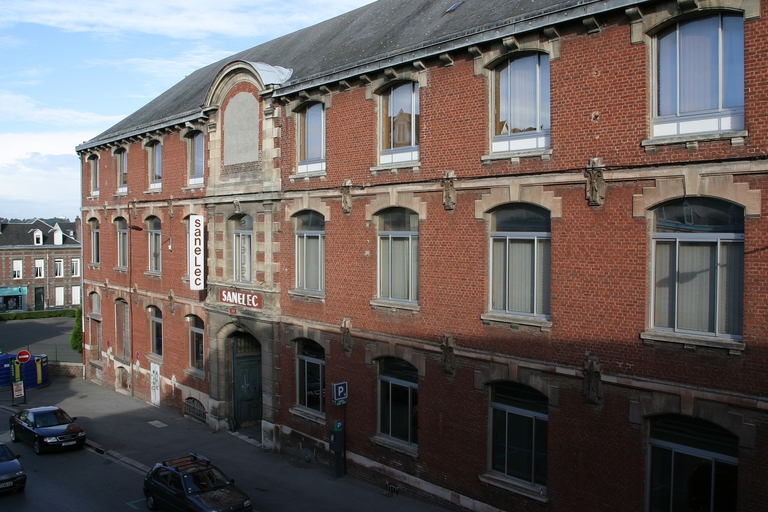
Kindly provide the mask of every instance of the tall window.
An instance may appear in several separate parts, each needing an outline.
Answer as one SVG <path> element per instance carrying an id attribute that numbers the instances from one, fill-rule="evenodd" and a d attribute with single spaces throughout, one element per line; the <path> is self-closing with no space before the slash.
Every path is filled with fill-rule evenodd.
<path id="1" fill-rule="evenodd" d="M 325 170 L 325 113 L 323 104 L 319 103 L 314 103 L 303 110 L 299 115 L 299 161 L 298 172 L 304 172 L 321 171 Z"/>
<path id="2" fill-rule="evenodd" d="M 394 86 L 381 95 L 381 124 L 381 163 L 384 164 L 409 161 L 419 161 L 420 132 L 419 127 L 420 110 L 419 99 L 419 83 L 411 82 Z"/>
<path id="3" fill-rule="evenodd" d="M 90 295 L 91 303 L 91 314 L 101 315 L 101 305 L 100 296 L 96 293 L 92 293 L 88 295 Z"/>
<path id="4" fill-rule="evenodd" d="M 149 177 L 150 185 L 150 189 L 160 189 L 162 186 L 162 152 L 163 146 L 161 142 L 156 141 L 148 146 Z"/>
<path id="5" fill-rule="evenodd" d="M 80 275 L 80 258 L 72 258 L 70 262 L 71 264 L 71 276 L 74 277 L 79 277 Z"/>
<path id="6" fill-rule="evenodd" d="M 92 196 L 99 196 L 100 170 L 100 162 L 99 157 L 95 155 L 91 155 L 88 159 L 90 165 L 91 183 L 91 190 Z"/>
<path id="7" fill-rule="evenodd" d="M 163 356 L 163 336 L 162 313 L 156 306 L 149 306 L 150 320 L 151 349 L 153 354 L 160 356 Z"/>
<path id="8" fill-rule="evenodd" d="M 97 264 L 100 263 L 100 233 L 99 222 L 96 218 L 89 220 L 89 223 L 91 231 L 91 263 Z"/>
<path id="9" fill-rule="evenodd" d="M 250 282 L 251 280 L 253 221 L 252 217 L 248 215 L 244 215 L 234 219 L 234 239 L 233 256 L 234 280 L 242 282 Z"/>
<path id="10" fill-rule="evenodd" d="M 64 275 L 64 260 L 62 259 L 55 259 L 54 262 L 54 277 L 63 277 Z"/>
<path id="11" fill-rule="evenodd" d="M 655 40 L 657 61 L 656 66 L 657 79 L 656 108 L 653 133 L 655 137 L 725 130 L 740 130 L 744 128 L 744 20 L 741 14 L 723 14 L 684 21 L 674 24 L 658 34 Z"/>
<path id="12" fill-rule="evenodd" d="M 320 291 L 325 290 L 324 283 L 325 262 L 324 249 L 324 242 L 325 236 L 323 215 L 314 211 L 307 211 L 296 215 L 296 289 Z"/>
<path id="13" fill-rule="evenodd" d="M 492 471 L 537 486 L 546 486 L 547 480 L 548 416 L 548 398 L 532 388 L 513 382 L 500 382 L 491 386 L 491 458 L 490 465 Z"/>
<path id="14" fill-rule="evenodd" d="M 202 184 L 204 176 L 204 136 L 202 132 L 198 131 L 189 136 L 188 147 L 189 184 Z"/>
<path id="15" fill-rule="evenodd" d="M 412 301 L 418 301 L 418 220 L 418 214 L 403 208 L 389 208 L 378 215 L 379 265 L 379 297 L 386 299 Z"/>
<path id="16" fill-rule="evenodd" d="M 130 325 L 129 310 L 127 302 L 118 299 L 115 303 L 115 325 L 117 345 L 116 349 L 126 360 L 131 360 L 130 333 Z"/>
<path id="17" fill-rule="evenodd" d="M 720 336 L 740 339 L 742 331 L 744 255 L 744 208 L 734 204 L 710 198 L 690 198 L 671 201 L 654 210 L 654 310 L 653 324 L 656 329 L 703 335 Z"/>
<path id="18" fill-rule="evenodd" d="M 737 510 L 738 453 L 738 438 L 726 429 L 705 421 L 683 416 L 664 415 L 650 419 L 648 498 L 648 512 L 729 511 Z"/>
<path id="19" fill-rule="evenodd" d="M 33 234 L 33 242 L 35 246 L 43 245 L 43 236 L 42 231 L 38 230 L 35 230 Z"/>
<path id="20" fill-rule="evenodd" d="M 534 205 L 521 203 L 507 205 L 495 210 L 491 218 L 491 309 L 499 312 L 541 316 L 547 317 L 550 312 L 550 213 L 545 209 Z"/>
<path id="21" fill-rule="evenodd" d="M 115 221 L 116 232 L 117 236 L 117 266 L 121 268 L 127 268 L 128 264 L 128 228 L 126 220 L 123 218 L 117 218 Z"/>
<path id="22" fill-rule="evenodd" d="M 128 161 L 128 155 L 127 151 L 123 149 L 115 153 L 116 161 L 118 189 L 118 192 L 127 192 Z"/>
<path id="23" fill-rule="evenodd" d="M 513 59 L 496 69 L 494 73 L 494 135 L 492 148 L 494 152 L 542 149 L 549 147 L 550 122 L 550 82 L 549 55 L 542 53 L 536 53 Z"/>
<path id="24" fill-rule="evenodd" d="M 46 262 L 42 259 L 36 259 L 34 263 L 35 263 L 35 278 L 41 278 L 45 277 L 44 267 Z"/>
<path id="25" fill-rule="evenodd" d="M 379 360 L 379 430 L 380 434 L 414 445 L 418 444 L 418 373 L 416 368 L 404 360 L 392 357 L 386 357 Z"/>
<path id="26" fill-rule="evenodd" d="M 71 304 L 74 305 L 80 305 L 81 303 L 81 287 L 78 285 L 73 285 L 71 288 Z"/>
<path id="27" fill-rule="evenodd" d="M 154 272 L 162 272 L 162 241 L 161 222 L 159 218 L 155 217 L 151 217 L 147 219 L 147 227 L 149 247 L 149 271 Z"/>
<path id="28" fill-rule="evenodd" d="M 12 279 L 22 279 L 23 275 L 23 260 L 13 260 L 12 265 L 13 265 L 12 270 Z"/>
<path id="29" fill-rule="evenodd" d="M 322 414 L 325 414 L 325 374 L 324 349 L 314 341 L 306 339 L 298 342 L 297 372 L 298 386 L 297 384 L 298 401 L 299 405 Z"/>
<path id="30" fill-rule="evenodd" d="M 189 324 L 190 346 L 190 367 L 202 371 L 204 371 L 204 323 L 200 318 L 194 315 L 190 315 L 188 318 Z"/>

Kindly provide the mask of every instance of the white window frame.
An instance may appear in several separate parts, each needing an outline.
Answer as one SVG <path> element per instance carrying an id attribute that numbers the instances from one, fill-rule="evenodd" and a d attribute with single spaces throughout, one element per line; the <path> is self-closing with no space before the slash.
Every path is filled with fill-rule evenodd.
<path id="1" fill-rule="evenodd" d="M 325 416 L 326 411 L 325 398 L 325 360 L 318 358 L 309 356 L 302 353 L 303 345 L 307 340 L 301 340 L 298 345 L 296 386 L 297 392 L 296 402 L 298 407 L 305 409 L 319 415 Z M 316 390 L 310 390 L 308 386 L 310 369 L 311 366 L 316 368 L 319 375 L 319 389 L 316 391 L 319 397 L 318 408 L 313 407 L 310 405 L 310 393 L 314 393 Z M 320 345 L 315 342 L 312 342 L 318 345 L 322 349 Z"/>
<path id="2" fill-rule="evenodd" d="M 23 260 L 14 259 L 12 265 L 13 265 L 12 272 L 12 279 L 23 279 Z"/>
<path id="3" fill-rule="evenodd" d="M 196 131 L 187 136 L 188 160 L 188 181 L 189 185 L 196 185 L 204 183 L 205 153 L 205 138 L 202 131 Z"/>
<path id="4" fill-rule="evenodd" d="M 492 92 L 493 104 L 492 127 L 491 132 L 493 136 L 491 149 L 493 153 L 499 153 L 532 150 L 542 150 L 550 148 L 550 81 L 549 54 L 541 52 L 522 54 L 508 60 L 493 71 L 493 81 Z M 519 105 L 521 98 L 517 97 L 516 92 L 513 88 L 513 78 L 516 74 L 514 68 L 516 63 L 526 63 L 531 59 L 536 59 L 535 68 L 535 84 L 533 93 L 535 97 L 535 101 L 526 103 L 535 105 L 536 121 L 532 131 L 525 128 L 511 127 L 507 124 L 507 133 L 497 133 L 501 116 L 508 120 L 513 117 L 514 112 L 515 97 Z M 501 87 L 501 79 L 506 79 L 507 87 L 505 92 Z"/>
<path id="5" fill-rule="evenodd" d="M 64 306 L 64 299 L 65 293 L 64 295 L 65 290 L 63 286 L 58 286 L 54 288 L 55 306 Z"/>
<path id="6" fill-rule="evenodd" d="M 724 18 L 728 13 L 720 13 L 713 15 L 680 21 L 653 37 L 654 72 L 653 117 L 652 138 L 668 137 L 694 134 L 743 130 L 745 126 L 744 109 L 744 34 L 743 15 L 727 15 L 728 20 L 741 20 L 740 31 L 735 36 L 741 35 L 740 48 L 734 48 L 733 54 L 725 56 Z M 708 66 L 696 66 L 694 57 L 689 54 L 681 56 L 681 27 L 697 24 L 701 26 L 714 18 L 718 18 L 717 41 L 716 83 L 711 83 L 702 76 Z M 707 83 L 717 90 L 717 107 L 684 112 L 680 102 L 685 93 L 681 89 L 681 79 L 684 75 L 680 67 L 681 62 L 692 62 L 691 71 L 696 75 L 689 79 L 691 86 L 697 90 L 694 96 L 701 97 L 700 84 Z M 663 87 L 660 76 L 661 69 L 666 63 L 675 67 L 669 74 L 674 76 L 675 98 L 674 112 L 661 114 L 661 100 L 659 94 Z M 735 77 L 737 82 L 729 85 L 729 89 L 741 95 L 740 105 L 725 106 L 726 82 L 725 77 Z M 668 58 L 662 58 L 661 53 L 665 51 L 660 36 L 669 35 L 669 41 L 674 41 L 674 63 Z M 697 44 L 690 46 L 696 54 L 706 52 L 706 45 Z M 727 67 L 741 64 L 740 72 Z M 741 62 L 735 62 L 740 56 Z M 691 97 L 691 92 L 684 97 Z"/>
<path id="7" fill-rule="evenodd" d="M 410 209 L 399 207 L 393 207 L 378 213 L 377 220 L 379 231 L 377 235 L 378 259 L 377 269 L 378 273 L 378 295 L 380 299 L 413 303 L 418 303 L 419 291 L 419 231 L 404 230 L 400 231 L 384 231 L 381 227 L 381 217 L 388 212 L 395 210 L 402 210 L 407 216 L 418 215 Z M 392 267 L 392 241 L 405 241 L 407 245 L 406 272 L 393 272 Z M 407 275 L 407 297 L 394 297 L 392 291 L 393 285 L 392 281 L 393 275 L 403 275 Z M 389 249 L 384 249 L 385 241 Z"/>
<path id="8" fill-rule="evenodd" d="M 303 290 L 321 292 L 325 291 L 325 230 L 300 229 L 301 217 L 305 215 L 322 215 L 316 212 L 305 211 L 296 215 L 296 231 L 295 248 L 296 254 L 295 283 L 296 289 Z M 310 261 L 308 254 L 308 245 L 307 241 L 317 239 L 317 260 Z M 318 277 L 318 281 L 317 286 L 310 286 L 307 282 L 308 268 L 315 266 Z"/>
<path id="9" fill-rule="evenodd" d="M 163 327 L 162 312 L 155 306 L 149 306 L 150 326 L 151 350 L 154 355 L 161 357 L 163 356 Z"/>
<path id="10" fill-rule="evenodd" d="M 71 276 L 74 277 L 80 277 L 81 270 L 80 267 L 80 258 L 72 258 L 70 264 L 71 262 Z"/>
<path id="11" fill-rule="evenodd" d="M 380 117 L 379 144 L 380 150 L 379 165 L 391 165 L 408 162 L 420 162 L 420 86 L 418 82 L 406 82 L 396 83 L 379 95 Z M 391 104 L 391 97 L 399 91 L 403 91 L 405 87 L 410 87 L 410 112 L 406 114 L 410 119 L 409 145 L 395 147 L 395 141 L 397 128 L 395 124 L 396 116 L 389 115 L 389 108 Z"/>
<path id="12" fill-rule="evenodd" d="M 89 222 L 91 229 L 91 264 L 100 264 L 100 222 L 96 219 L 91 219 Z"/>
<path id="13" fill-rule="evenodd" d="M 248 283 L 252 281 L 253 234 L 253 218 L 245 214 L 237 218 L 232 219 L 235 227 L 233 230 L 233 281 L 240 282 Z"/>
<path id="14" fill-rule="evenodd" d="M 42 259 L 35 259 L 35 278 L 44 278 L 45 276 L 45 261 Z"/>
<path id="15" fill-rule="evenodd" d="M 54 277 L 55 277 L 59 278 L 64 277 L 64 260 L 62 259 L 55 259 L 54 262 Z"/>
<path id="16" fill-rule="evenodd" d="M 148 256 L 149 272 L 159 273 L 162 272 L 162 224 L 159 218 L 153 217 L 147 220 L 148 246 Z"/>
<path id="17" fill-rule="evenodd" d="M 33 231 L 33 242 L 35 246 L 38 246 L 43 245 L 43 235 L 41 230 L 37 229 Z"/>
<path id="18" fill-rule="evenodd" d="M 149 176 L 150 190 L 162 189 L 162 162 L 163 144 L 159 140 L 149 146 L 149 153 L 148 157 L 149 169 Z"/>
<path id="19" fill-rule="evenodd" d="M 115 152 L 117 173 L 118 193 L 127 193 L 128 165 L 128 152 L 125 148 Z"/>
<path id="20" fill-rule="evenodd" d="M 128 254 L 128 222 L 123 218 L 119 218 L 115 220 L 117 248 L 117 267 L 122 269 L 127 268 L 129 264 Z"/>
<path id="21" fill-rule="evenodd" d="M 90 164 L 91 174 L 91 195 L 94 197 L 98 197 L 100 192 L 99 190 L 100 178 L 100 160 L 98 156 L 93 156 L 88 158 Z"/>
<path id="22" fill-rule="evenodd" d="M 194 315 L 188 316 L 189 326 L 190 354 L 190 368 L 196 370 L 203 372 L 205 371 L 205 328 L 202 319 Z M 198 354 L 198 347 L 202 350 Z M 201 326 L 194 325 L 199 322 Z"/>
<path id="23" fill-rule="evenodd" d="M 78 285 L 73 285 L 71 288 L 71 298 L 72 296 L 71 303 L 73 305 L 80 305 L 81 303 L 81 287 Z"/>
<path id="24" fill-rule="evenodd" d="M 326 131 L 325 106 L 321 103 L 320 102 L 309 104 L 298 114 L 299 121 L 298 126 L 298 173 L 311 172 L 321 172 L 326 170 Z M 310 140 L 316 144 L 319 144 L 319 154 L 307 155 L 310 145 Z M 319 124 L 319 133 L 317 134 L 307 128 L 313 121 Z M 319 138 L 319 141 L 315 141 L 314 138 Z M 319 117 L 316 121 L 315 117 Z"/>

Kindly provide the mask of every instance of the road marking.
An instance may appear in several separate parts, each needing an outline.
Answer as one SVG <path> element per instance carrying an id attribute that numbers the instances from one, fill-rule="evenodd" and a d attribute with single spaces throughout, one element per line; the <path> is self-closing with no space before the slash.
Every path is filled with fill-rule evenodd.
<path id="1" fill-rule="evenodd" d="M 168 425 L 158 420 L 154 420 L 149 422 L 148 423 L 153 426 L 159 428 L 167 427 Z"/>
<path id="2" fill-rule="evenodd" d="M 138 503 L 143 503 L 146 501 L 143 499 L 139 499 L 141 500 L 136 500 L 131 502 L 127 502 L 126 505 L 127 505 L 133 509 L 137 510 L 141 509 L 139 508 L 141 507 L 134 505 Z"/>

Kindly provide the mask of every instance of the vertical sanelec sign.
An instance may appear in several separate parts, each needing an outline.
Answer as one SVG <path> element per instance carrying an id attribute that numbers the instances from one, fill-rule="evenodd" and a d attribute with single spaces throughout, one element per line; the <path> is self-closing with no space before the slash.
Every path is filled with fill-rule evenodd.
<path id="1" fill-rule="evenodd" d="M 200 215 L 190 215 L 188 248 L 190 287 L 191 290 L 203 290 L 205 278 L 204 275 L 204 263 L 205 259 L 204 248 L 204 217 Z"/>

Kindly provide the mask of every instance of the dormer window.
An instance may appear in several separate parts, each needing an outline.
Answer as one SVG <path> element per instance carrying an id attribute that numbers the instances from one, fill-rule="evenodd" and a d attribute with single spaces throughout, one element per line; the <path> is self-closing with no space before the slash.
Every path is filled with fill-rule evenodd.
<path id="1" fill-rule="evenodd" d="M 39 246 L 39 245 L 43 245 L 43 236 L 42 231 L 36 229 L 33 233 L 34 245 Z"/>

